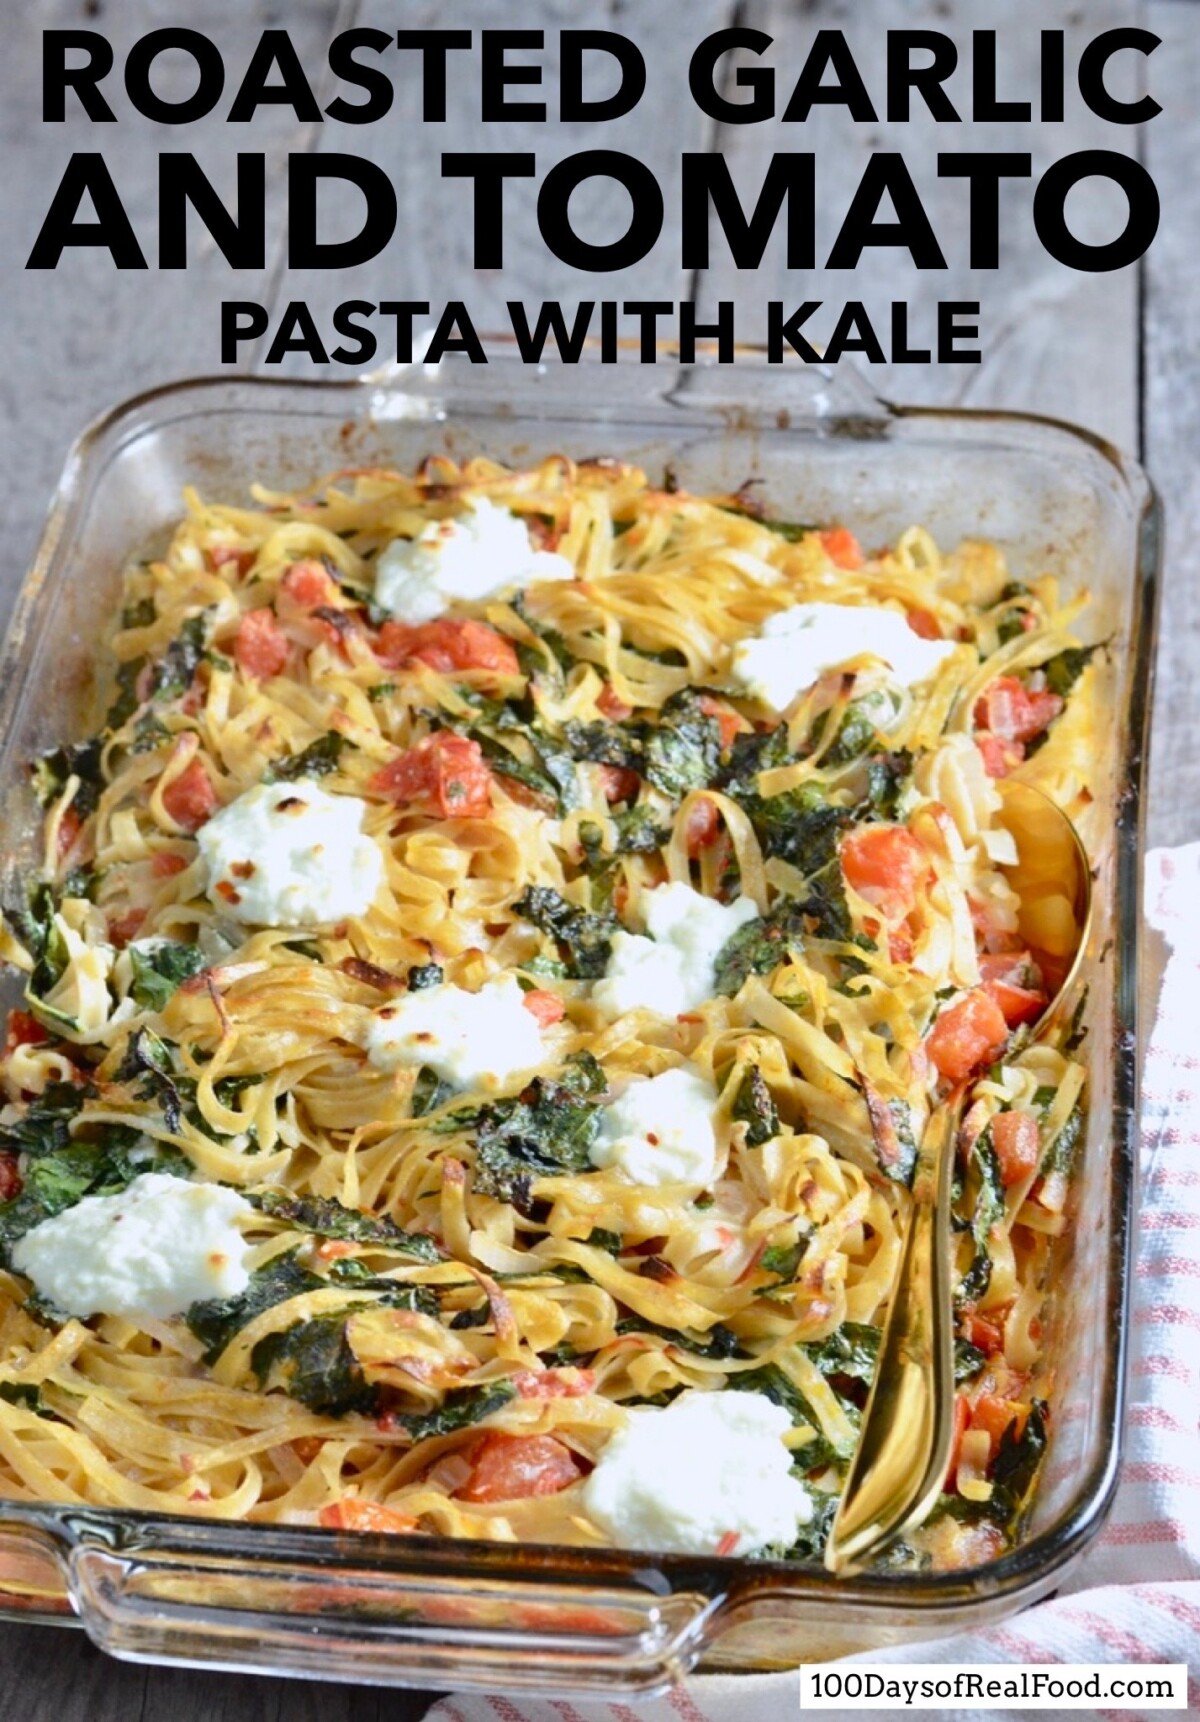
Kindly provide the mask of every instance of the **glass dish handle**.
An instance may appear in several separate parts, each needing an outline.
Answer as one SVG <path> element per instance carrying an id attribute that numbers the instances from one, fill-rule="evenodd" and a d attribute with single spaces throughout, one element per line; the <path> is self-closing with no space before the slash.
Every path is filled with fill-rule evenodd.
<path id="1" fill-rule="evenodd" d="M 270 1556 L 265 1550 L 224 1553 L 201 1549 L 185 1529 L 175 1538 L 102 1540 L 93 1533 L 72 1536 L 66 1559 L 72 1601 L 92 1641 L 117 1657 L 303 1675 L 384 1685 L 640 1695 L 664 1691 L 698 1660 L 726 1596 L 671 1587 L 659 1570 L 647 1570 L 645 1587 L 618 1580 L 610 1586 L 553 1568 L 512 1578 L 487 1573 L 487 1560 L 440 1561 L 408 1548 L 378 1565 L 367 1565 L 359 1538 L 336 1548 L 339 1565 Z"/>

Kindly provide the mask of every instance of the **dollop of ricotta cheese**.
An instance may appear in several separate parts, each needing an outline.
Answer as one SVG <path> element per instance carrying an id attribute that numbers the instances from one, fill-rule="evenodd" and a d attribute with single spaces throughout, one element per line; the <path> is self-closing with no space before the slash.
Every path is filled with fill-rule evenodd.
<path id="1" fill-rule="evenodd" d="M 632 1408 L 625 1424 L 612 1435 L 580 1492 L 583 1511 L 620 1547 L 656 1552 L 747 1555 L 773 1544 L 790 1545 L 814 1512 L 811 1497 L 804 1484 L 790 1474 L 791 1456 L 782 1439 L 791 1426 L 788 1413 L 759 1392 L 688 1390 L 663 1408 Z"/>
<path id="2" fill-rule="evenodd" d="M 246 1289 L 250 1278 L 245 1262 L 247 1249 L 236 1222 L 255 1211 L 235 1190 L 215 1184 L 191 1182 L 161 1173 L 141 1173 L 118 1195 L 84 1197 L 74 1206 L 32 1228 L 13 1248 L 13 1265 L 33 1281 L 39 1292 L 60 1308 L 81 1319 L 96 1315 L 169 1317 L 180 1313 L 199 1300 L 232 1298 Z"/>
<path id="3" fill-rule="evenodd" d="M 370 907 L 384 879 L 384 860 L 379 844 L 360 829 L 366 804 L 357 797 L 330 794 L 311 778 L 256 785 L 214 815 L 196 834 L 207 875 L 207 894 L 216 906 L 245 924 L 273 926 L 316 926 L 363 914 Z"/>
<path id="4" fill-rule="evenodd" d="M 677 1182 L 705 1188 L 713 1179 L 716 1167 L 717 1141 L 713 1118 L 717 1097 L 713 1086 L 688 1067 L 680 1067 L 649 1078 L 635 1079 L 601 1114 L 599 1131 L 589 1151 L 591 1162 L 601 1168 L 614 1167 L 633 1183 L 651 1187 Z"/>
<path id="5" fill-rule="evenodd" d="M 364 1041 L 370 1062 L 384 1071 L 425 1066 L 458 1089 L 493 1088 L 542 1063 L 546 1056 L 537 1019 L 524 1007 L 522 990 L 514 977 L 507 975 L 485 984 L 476 994 L 448 983 L 407 993 L 374 1012 Z"/>
<path id="6" fill-rule="evenodd" d="M 955 641 L 927 640 L 914 633 L 901 611 L 878 607 L 819 603 L 802 603 L 769 616 L 758 635 L 743 639 L 734 646 L 731 664 L 733 677 L 744 691 L 775 710 L 783 711 L 827 670 L 866 656 L 881 660 L 888 667 L 890 681 L 906 688 L 929 678 L 957 648 Z"/>
<path id="7" fill-rule="evenodd" d="M 415 539 L 394 539 L 378 557 L 374 595 L 376 603 L 402 624 L 419 624 L 435 619 L 454 601 L 481 601 L 507 588 L 522 587 L 535 582 L 573 579 L 575 571 L 567 557 L 533 548 L 525 521 L 507 509 L 483 497 L 471 499 L 461 515 L 428 523 Z"/>
<path id="8" fill-rule="evenodd" d="M 614 1017 L 636 1008 L 645 1008 L 669 1018 L 696 1008 L 713 995 L 716 958 L 731 936 L 759 913 L 752 900 L 742 897 L 727 905 L 707 897 L 681 882 L 672 882 L 649 891 L 644 898 L 647 936 L 620 931 L 613 936 L 611 956 L 606 975 L 594 986 L 593 999 L 601 1010 Z"/>

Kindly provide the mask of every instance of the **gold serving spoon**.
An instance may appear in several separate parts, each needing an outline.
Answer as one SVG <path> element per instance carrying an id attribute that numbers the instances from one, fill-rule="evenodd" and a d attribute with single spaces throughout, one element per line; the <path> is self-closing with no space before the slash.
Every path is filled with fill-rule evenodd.
<path id="1" fill-rule="evenodd" d="M 825 1565 L 834 1573 L 865 1564 L 897 1536 L 923 1522 L 941 1493 L 952 1446 L 954 1387 L 952 1280 L 951 1190 L 955 1146 L 969 1083 L 964 1083 L 933 1110 L 919 1145 L 908 1225 L 857 1446 L 825 1552 Z M 1013 837 L 1018 860 L 1002 867 L 1020 900 L 1019 922 L 1022 939 L 1060 985 L 1033 1030 L 1033 1039 L 1043 1039 L 1069 1008 L 1086 946 L 1091 913 L 1091 874 L 1086 853 L 1071 820 L 1042 792 L 1017 780 L 998 781 L 1002 802 L 998 821 Z"/>

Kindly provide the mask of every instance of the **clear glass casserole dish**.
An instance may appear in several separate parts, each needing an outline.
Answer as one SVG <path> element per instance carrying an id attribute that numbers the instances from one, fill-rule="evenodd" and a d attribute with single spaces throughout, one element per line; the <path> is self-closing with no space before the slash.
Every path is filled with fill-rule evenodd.
<path id="1" fill-rule="evenodd" d="M 1064 424 L 1012 414 L 893 409 L 843 371 L 767 367 L 748 355 L 734 367 L 525 368 L 513 363 L 412 368 L 381 384 L 216 379 L 174 384 L 120 406 L 87 431 L 69 458 L 34 565 L 18 600 L 0 671 L 0 852 L 6 874 L 30 861 L 39 820 L 23 763 L 83 729 L 97 697 L 97 662 L 125 561 L 157 544 L 177 516 L 185 483 L 219 500 L 241 500 L 253 480 L 285 488 L 336 468 L 382 462 L 411 468 L 430 452 L 480 452 L 519 465 L 546 453 L 617 454 L 657 472 L 669 465 L 687 489 L 731 491 L 755 476 L 776 514 L 843 522 L 869 542 L 884 542 L 918 521 L 944 543 L 981 535 L 1001 544 L 1015 572 L 1049 570 L 1094 592 L 1087 634 L 1114 642 L 1095 771 L 1098 798 L 1088 1134 L 1077 1180 L 1075 1227 L 1058 1303 L 1056 1422 L 1048 1460 L 1025 1538 L 1004 1556 L 972 1571 L 840 1578 L 779 1562 L 665 1557 L 220 1523 L 0 1500 L 0 1608 L 19 1617 L 81 1623 L 105 1650 L 132 1657 L 382 1683 L 617 1695 L 658 1691 L 692 1667 L 772 1668 L 991 1622 L 1049 1593 L 1102 1525 L 1119 1467 L 1134 1171 L 1137 1064 L 1136 1020 L 1142 764 L 1150 702 L 1160 518 L 1146 476 L 1104 443 Z"/>

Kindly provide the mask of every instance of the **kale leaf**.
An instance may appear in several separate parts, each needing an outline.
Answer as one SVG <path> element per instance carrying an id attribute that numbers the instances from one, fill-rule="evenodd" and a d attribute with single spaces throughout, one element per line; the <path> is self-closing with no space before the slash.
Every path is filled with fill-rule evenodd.
<path id="1" fill-rule="evenodd" d="M 395 1420 L 409 1431 L 414 1443 L 435 1436 L 445 1435 L 476 1424 L 508 1404 L 515 1397 L 516 1387 L 511 1380 L 501 1379 L 471 1387 L 451 1390 L 445 1396 L 440 1406 L 430 1411 L 419 1413 L 393 1413 Z"/>
<path id="2" fill-rule="evenodd" d="M 809 1241 L 807 1237 L 802 1237 L 789 1242 L 770 1246 L 764 1251 L 759 1264 L 764 1271 L 776 1275 L 781 1282 L 790 1283 L 794 1280 L 800 1264 L 807 1250 Z"/>
<path id="3" fill-rule="evenodd" d="M 786 860 L 805 876 L 814 898 L 820 898 L 824 906 L 819 919 L 841 925 L 845 922 L 844 893 L 837 850 L 842 832 L 855 820 L 853 811 L 829 803 L 821 786 L 811 782 L 769 797 L 759 793 L 758 780 L 760 773 L 794 762 L 788 747 L 785 724 L 766 734 L 736 737 L 722 783 L 726 793 L 740 804 L 750 819 L 766 855 Z"/>
<path id="4" fill-rule="evenodd" d="M 191 1305 L 185 1315 L 186 1324 L 195 1337 L 205 1346 L 204 1361 L 211 1364 L 219 1357 L 240 1330 L 264 1311 L 294 1297 L 324 1288 L 327 1282 L 302 1266 L 293 1251 L 275 1257 L 254 1272 L 247 1288 L 232 1298 L 204 1300 Z"/>
<path id="5" fill-rule="evenodd" d="M 624 854 L 654 854 L 669 841 L 670 832 L 656 823 L 652 809 L 638 804 L 610 814 L 614 831 L 612 852 L 604 850 L 604 835 L 599 825 L 592 821 L 582 821 L 577 831 L 586 859 L 586 868 L 592 887 L 592 902 L 597 910 L 607 909 L 611 904 L 618 877 L 619 857 Z"/>
<path id="6" fill-rule="evenodd" d="M 1070 1175 L 1083 1133 L 1084 1115 L 1081 1103 L 1077 1102 L 1052 1143 L 1039 1169 L 1043 1178 L 1051 1173 L 1059 1173 L 1066 1177 Z"/>
<path id="7" fill-rule="evenodd" d="M 822 1564 L 828 1538 L 837 1512 L 840 1497 L 836 1494 L 812 1490 L 814 1510 L 809 1522 L 800 1528 L 795 1542 L 787 1546 L 774 1545 L 764 1548 L 751 1558 L 760 1559 L 776 1559 L 805 1564 Z"/>
<path id="8" fill-rule="evenodd" d="M 971 1221 L 971 1231 L 974 1242 L 974 1257 L 959 1286 L 957 1295 L 959 1303 L 976 1303 L 986 1292 L 990 1283 L 992 1266 L 988 1245 L 990 1229 L 1003 1216 L 1005 1204 L 1004 1188 L 998 1156 L 995 1150 L 990 1123 L 976 1138 L 972 1146 L 971 1159 L 979 1173 L 979 1186 Z"/>
<path id="9" fill-rule="evenodd" d="M 611 943 L 617 924 L 613 915 L 592 913 L 571 905 L 557 892 L 545 886 L 528 886 L 512 906 L 516 914 L 530 921 L 541 931 L 554 939 L 570 976 L 574 978 L 597 978 L 605 973 L 611 953 Z"/>
<path id="10" fill-rule="evenodd" d="M 800 542 L 804 537 L 819 530 L 817 526 L 809 523 L 789 521 L 765 516 L 752 503 L 747 506 L 740 506 L 734 503 L 725 502 L 718 505 L 724 512 L 748 519 L 778 535 L 790 543 Z"/>
<path id="11" fill-rule="evenodd" d="M 685 688 L 670 697 L 661 708 L 658 724 L 643 729 L 644 773 L 655 788 L 676 801 L 693 790 L 709 787 L 716 775 L 720 753 L 720 727 L 716 718 L 705 713 L 701 703 L 702 697 L 695 689 Z"/>
<path id="12" fill-rule="evenodd" d="M 182 983 L 196 974 L 205 966 L 205 958 L 197 945 L 168 940 L 149 942 L 141 949 L 130 945 L 129 953 L 132 975 L 130 990 L 133 1000 L 140 1008 L 161 1011 Z"/>
<path id="13" fill-rule="evenodd" d="M 1099 647 L 1093 646 L 1083 648 L 1073 647 L 1064 649 L 1041 666 L 1048 690 L 1064 698 L 1068 696 Z"/>
<path id="14" fill-rule="evenodd" d="M 811 1360 L 823 1375 L 848 1377 L 869 1384 L 873 1378 L 882 1331 L 873 1325 L 844 1321 L 841 1326 L 823 1340 L 806 1345 L 805 1349 Z"/>
<path id="15" fill-rule="evenodd" d="M 788 1412 L 794 1425 L 805 1424 L 815 1432 L 813 1438 L 796 1451 L 796 1466 L 806 1471 L 816 1470 L 835 1460 L 843 1460 L 849 1457 L 849 1452 L 839 1452 L 823 1433 L 820 1421 L 806 1397 L 776 1363 L 730 1376 L 726 1390 L 752 1391 L 761 1393 Z"/>
<path id="16" fill-rule="evenodd" d="M 830 767 L 849 764 L 879 742 L 882 734 L 895 717 L 898 708 L 895 695 L 889 688 L 873 690 L 848 703 L 834 738 L 823 754 L 822 763 Z M 830 713 L 822 713 L 815 720 L 809 738 L 809 747 L 814 750 L 824 742 Z"/>
<path id="17" fill-rule="evenodd" d="M 891 821 L 897 817 L 900 795 L 912 772 L 913 757 L 906 749 L 872 755 L 866 762 L 867 786 L 864 805 L 857 810 L 860 815 L 866 809 L 878 820 Z"/>
<path id="18" fill-rule="evenodd" d="M 454 1091 L 452 1085 L 442 1081 L 430 1067 L 422 1066 L 419 1070 L 414 1084 L 410 1100 L 411 1116 L 415 1118 L 423 1117 L 445 1104 L 451 1097 Z"/>
<path id="19" fill-rule="evenodd" d="M 274 762 L 264 774 L 264 782 L 289 782 L 304 778 L 318 778 L 328 775 L 338 768 L 342 755 L 349 743 L 345 736 L 332 730 L 319 737 L 298 753 Z"/>
<path id="20" fill-rule="evenodd" d="M 105 783 L 101 765 L 103 738 L 98 736 L 79 744 L 62 746 L 41 756 L 32 767 L 33 785 L 39 801 L 44 808 L 60 798 L 70 776 L 76 776 L 80 781 L 71 805 L 81 818 L 86 818 L 95 808 Z"/>
<path id="21" fill-rule="evenodd" d="M 0 1382 L 0 1401 L 34 1412 L 37 1416 L 54 1421 L 63 1421 L 55 1413 L 44 1404 L 40 1388 L 37 1384 L 24 1383 Z"/>
<path id="22" fill-rule="evenodd" d="M 617 1335 L 636 1334 L 654 1335 L 662 1338 L 672 1346 L 693 1355 L 716 1361 L 729 1360 L 745 1355 L 738 1337 L 732 1330 L 718 1322 L 704 1335 L 693 1334 L 649 1322 L 637 1316 L 619 1319 L 616 1328 Z"/>
<path id="23" fill-rule="evenodd" d="M 719 995 L 734 996 L 750 975 L 770 973 L 787 958 L 789 947 L 801 944 L 815 933 L 825 937 L 823 917 L 828 906 L 823 898 L 814 897 L 801 902 L 788 898 L 779 898 L 767 915 L 750 920 L 737 930 L 721 949 L 716 958 L 714 992 Z"/>
<path id="24" fill-rule="evenodd" d="M 185 1099 L 194 1099 L 194 1084 L 177 1076 L 170 1045 L 148 1028 L 141 1028 L 130 1038 L 120 1064 L 114 1074 L 117 1082 L 139 1082 L 138 1098 L 155 1099 L 161 1105 L 165 1123 L 172 1133 L 179 1132 L 184 1114 Z"/>
<path id="25" fill-rule="evenodd" d="M 598 721 L 586 723 L 576 720 L 568 720 L 563 727 L 564 736 L 571 753 L 577 760 L 608 765 L 641 773 L 644 769 L 643 750 L 639 734 L 618 724 Z"/>
<path id="26" fill-rule="evenodd" d="M 186 620 L 179 632 L 155 667 L 151 685 L 151 699 L 172 698 L 182 695 L 190 687 L 199 664 L 205 658 L 212 611 L 206 610 Z"/>
<path id="27" fill-rule="evenodd" d="M 531 1181 L 538 1177 L 591 1171 L 589 1150 L 600 1126 L 598 1097 L 607 1084 L 602 1069 L 591 1054 L 584 1052 L 571 1056 L 557 1080 L 537 1076 L 519 1096 L 496 1101 L 480 1109 L 474 1120 L 475 1189 L 512 1204 L 521 1212 L 529 1211 Z"/>
<path id="28" fill-rule="evenodd" d="M 323 1314 L 262 1338 L 252 1349 L 248 1365 L 262 1388 L 278 1388 L 317 1414 L 338 1417 L 352 1413 L 371 1414 L 378 1409 L 380 1394 L 378 1386 L 367 1381 L 346 1337 L 346 1312 Z"/>
<path id="29" fill-rule="evenodd" d="M 956 1338 L 954 1345 L 954 1378 L 957 1385 L 971 1380 L 982 1369 L 987 1360 L 986 1355 L 982 1350 L 961 1338 Z"/>
<path id="30" fill-rule="evenodd" d="M 731 1109 L 732 1120 L 746 1122 L 746 1144 L 751 1147 L 760 1146 L 779 1134 L 780 1123 L 778 1111 L 770 1090 L 758 1066 L 750 1063 L 745 1070 Z"/>
<path id="31" fill-rule="evenodd" d="M 1047 1406 L 1043 1400 L 1034 1399 L 1022 1433 L 1017 1436 L 1015 1421 L 1010 1423 L 1001 1435 L 992 1470 L 993 1491 L 989 1505 L 1006 1523 L 1016 1517 L 1033 1486 L 1047 1443 Z"/>
<path id="32" fill-rule="evenodd" d="M 83 1196 L 118 1194 L 142 1171 L 151 1170 L 188 1176 L 190 1165 L 183 1157 L 168 1150 L 147 1154 L 141 1133 L 123 1125 L 92 1121 L 72 1135 L 71 1125 L 86 1101 L 95 1097 L 94 1087 L 52 1082 L 17 1120 L 0 1128 L 0 1151 L 26 1156 L 20 1193 L 0 1206 L 0 1259 L 9 1263 L 13 1244 L 36 1225 L 76 1204 Z"/>
<path id="33" fill-rule="evenodd" d="M 440 720 L 476 742 L 493 770 L 517 781 L 553 802 L 561 813 L 578 806 L 580 797 L 574 757 L 544 725 L 530 700 L 500 701 L 463 691 L 473 713 L 469 720 L 439 713 Z M 501 737 L 510 734 L 524 739 L 530 758 L 521 757 Z"/>
<path id="34" fill-rule="evenodd" d="M 404 1230 L 387 1216 L 379 1216 L 348 1207 L 335 1199 L 296 1195 L 280 1189 L 268 1189 L 246 1196 L 252 1205 L 264 1214 L 321 1237 L 377 1245 L 430 1262 L 440 1260 L 440 1253 L 434 1240 L 429 1236 Z"/>

